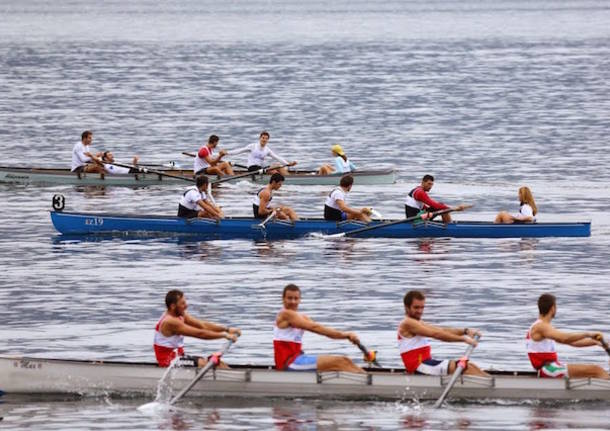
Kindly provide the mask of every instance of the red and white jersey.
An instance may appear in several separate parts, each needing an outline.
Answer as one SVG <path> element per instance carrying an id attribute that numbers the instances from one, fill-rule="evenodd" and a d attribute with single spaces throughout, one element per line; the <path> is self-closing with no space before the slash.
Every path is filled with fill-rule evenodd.
<path id="1" fill-rule="evenodd" d="M 211 166 L 205 159 L 207 157 L 212 157 L 214 154 L 214 149 L 204 145 L 198 152 L 194 160 L 194 164 L 193 171 L 195 173 L 201 170 Z"/>
<path id="2" fill-rule="evenodd" d="M 407 372 L 414 373 L 422 362 L 431 358 L 431 347 L 428 338 L 418 335 L 408 338 L 403 337 L 398 329 L 397 337 L 398 335 L 398 346 L 400 354 Z"/>
<path id="3" fill-rule="evenodd" d="M 155 326 L 154 343 L 154 349 L 157 361 L 160 366 L 165 367 L 169 366 L 170 363 L 177 355 L 180 356 L 184 355 L 184 336 L 180 335 L 165 336 L 161 333 L 160 328 L 162 323 L 167 316 L 167 313 L 164 313 Z M 183 321 L 185 320 L 181 315 L 179 319 Z"/>
<path id="4" fill-rule="evenodd" d="M 559 361 L 558 360 L 555 341 L 550 339 L 544 339 L 540 341 L 534 341 L 530 335 L 532 327 L 541 321 L 538 318 L 530 327 L 526 335 L 526 345 L 529 359 L 533 367 L 537 370 L 543 367 L 546 363 Z"/>
<path id="5" fill-rule="evenodd" d="M 274 356 L 276 369 L 280 370 L 284 369 L 293 362 L 295 358 L 302 354 L 302 340 L 304 333 L 303 329 L 291 327 L 283 328 L 279 328 L 275 322 L 273 329 L 273 336 Z"/>

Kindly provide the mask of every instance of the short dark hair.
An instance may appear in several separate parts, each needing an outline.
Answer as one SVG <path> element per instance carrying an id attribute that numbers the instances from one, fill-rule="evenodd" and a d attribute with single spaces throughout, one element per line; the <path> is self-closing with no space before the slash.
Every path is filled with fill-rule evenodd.
<path id="1" fill-rule="evenodd" d="M 177 289 L 174 289 L 169 291 L 166 295 L 165 302 L 167 309 L 169 309 L 172 304 L 177 304 L 178 300 L 184 296 L 183 292 Z"/>
<path id="2" fill-rule="evenodd" d="M 104 151 L 102 155 L 102 160 L 107 160 L 108 156 L 108 153 L 111 151 Z"/>
<path id="3" fill-rule="evenodd" d="M 285 297 L 287 292 L 290 291 L 295 291 L 300 293 L 301 292 L 299 287 L 296 285 L 291 283 L 291 284 L 286 285 L 283 290 L 282 298 L 284 298 Z"/>
<path id="4" fill-rule="evenodd" d="M 545 293 L 540 296 L 538 300 L 538 308 L 541 315 L 547 315 L 552 307 L 552 306 L 556 304 L 556 298 L 555 296 L 551 294 Z"/>
<path id="5" fill-rule="evenodd" d="M 408 308 L 412 305 L 414 299 L 421 300 L 425 300 L 425 296 L 422 291 L 415 290 L 411 290 L 404 296 L 403 301 L 405 307 Z"/>
<path id="6" fill-rule="evenodd" d="M 285 177 L 281 174 L 277 172 L 271 175 L 269 183 L 277 182 L 281 182 L 285 181 Z"/>
<path id="7" fill-rule="evenodd" d="M 346 187 L 348 187 L 352 186 L 354 182 L 354 179 L 352 175 L 344 175 L 340 180 L 340 186 L 348 188 Z"/>
<path id="8" fill-rule="evenodd" d="M 270 134 L 266 131 L 265 130 L 261 132 L 259 137 L 266 136 L 269 138 L 270 136 Z"/>
<path id="9" fill-rule="evenodd" d="M 208 143 L 217 143 L 219 141 L 219 137 L 216 135 L 212 134 L 208 139 Z"/>
<path id="10" fill-rule="evenodd" d="M 85 130 L 81 135 L 81 140 L 83 140 L 87 138 L 93 134 L 93 132 L 89 130 Z"/>
<path id="11" fill-rule="evenodd" d="M 428 174 L 427 174 L 423 176 L 422 181 L 423 182 L 430 181 L 434 181 L 434 177 L 432 175 Z"/>
<path id="12" fill-rule="evenodd" d="M 196 177 L 196 185 L 198 188 L 203 186 L 205 185 L 207 186 L 209 182 L 209 180 L 207 176 L 204 175 L 200 175 Z"/>

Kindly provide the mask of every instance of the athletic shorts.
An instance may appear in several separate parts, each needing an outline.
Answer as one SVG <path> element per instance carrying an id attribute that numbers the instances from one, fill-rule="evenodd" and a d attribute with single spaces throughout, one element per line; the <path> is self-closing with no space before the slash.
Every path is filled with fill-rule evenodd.
<path id="1" fill-rule="evenodd" d="M 418 367 L 415 372 L 417 374 L 421 374 L 437 376 L 448 375 L 448 371 L 450 360 L 439 360 L 431 358 L 423 361 Z"/>
<path id="2" fill-rule="evenodd" d="M 325 205 L 324 210 L 324 219 L 330 221 L 343 221 L 347 220 L 347 214 L 344 212 L 334 208 L 330 207 L 327 205 Z"/>
<path id="3" fill-rule="evenodd" d="M 541 367 L 538 371 L 539 378 L 540 377 L 555 378 L 559 378 L 568 377 L 568 368 L 566 364 L 562 364 L 556 361 L 547 363 Z"/>
<path id="4" fill-rule="evenodd" d="M 197 176 L 203 174 L 208 174 L 209 176 L 207 169 L 210 167 L 206 167 L 201 169 L 196 172 L 195 171 L 195 176 Z"/>
<path id="5" fill-rule="evenodd" d="M 180 204 L 179 205 L 178 212 L 177 216 L 183 218 L 197 218 L 198 216 L 198 211 L 187 208 Z"/>
<path id="6" fill-rule="evenodd" d="M 301 354 L 289 365 L 286 368 L 286 370 L 293 371 L 309 371 L 317 369 L 317 355 L 313 355 Z"/>
<path id="7" fill-rule="evenodd" d="M 247 170 L 250 172 L 257 171 L 261 169 L 262 167 L 259 165 L 250 165 L 252 166 L 248 166 Z"/>

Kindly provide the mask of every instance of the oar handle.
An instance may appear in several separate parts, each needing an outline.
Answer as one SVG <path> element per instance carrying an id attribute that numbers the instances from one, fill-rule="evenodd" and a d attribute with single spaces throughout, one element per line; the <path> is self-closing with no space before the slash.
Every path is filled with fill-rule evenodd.
<path id="1" fill-rule="evenodd" d="M 373 363 L 375 366 L 380 367 L 380 366 L 376 359 L 376 353 L 377 352 L 368 350 L 366 347 L 359 342 L 356 345 L 361 351 L 364 355 L 364 359 L 366 362 Z"/>
<path id="2" fill-rule="evenodd" d="M 600 340 L 599 340 L 601 344 L 603 349 L 604 349 L 609 356 L 610 356 L 610 346 L 606 340 L 605 340 L 603 336 L 602 336 Z"/>

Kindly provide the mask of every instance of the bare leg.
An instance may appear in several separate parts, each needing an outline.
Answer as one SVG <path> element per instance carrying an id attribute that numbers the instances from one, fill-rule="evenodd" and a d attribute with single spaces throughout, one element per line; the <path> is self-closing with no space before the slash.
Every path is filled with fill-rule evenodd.
<path id="1" fill-rule="evenodd" d="M 326 164 L 320 167 L 318 171 L 318 175 L 327 175 L 331 174 L 334 170 L 333 169 L 330 165 Z"/>
<path id="2" fill-rule="evenodd" d="M 289 221 L 294 221 L 299 220 L 299 218 L 295 211 L 292 208 L 288 207 L 283 207 L 283 213 L 291 220 Z"/>
<path id="3" fill-rule="evenodd" d="M 581 378 L 590 377 L 602 379 L 610 379 L 609 374 L 605 370 L 600 367 L 596 365 L 588 364 L 568 364 L 568 373 L 570 378 Z"/>
<path id="4" fill-rule="evenodd" d="M 201 368 L 205 366 L 208 362 L 208 360 L 204 358 L 199 358 L 198 361 L 198 367 Z M 221 361 L 220 362 L 217 367 L 217 368 L 224 369 L 228 369 L 230 368 L 225 362 Z"/>
<path id="5" fill-rule="evenodd" d="M 210 175 L 215 175 L 219 176 L 219 177 L 223 175 L 223 172 L 218 165 L 214 166 L 210 166 L 205 169 L 205 174 Z"/>
<path id="6" fill-rule="evenodd" d="M 97 173 L 101 174 L 105 173 L 104 167 L 100 165 L 94 164 L 88 164 L 84 166 L 83 171 L 86 173 Z"/>
<path id="7" fill-rule="evenodd" d="M 513 219 L 511 215 L 507 212 L 503 211 L 497 215 L 495 220 L 494 223 L 509 224 L 513 223 Z"/>
<path id="8" fill-rule="evenodd" d="M 468 361 L 467 367 L 464 371 L 464 375 L 469 375 L 485 377 L 490 377 L 490 375 L 484 371 L 480 369 L 477 365 L 472 362 Z M 456 368 L 456 361 L 452 360 L 451 359 L 448 370 L 449 374 L 453 374 Z"/>
<path id="9" fill-rule="evenodd" d="M 451 223 L 452 219 L 450 214 L 448 213 L 444 213 L 446 214 L 442 214 L 442 219 L 443 223 L 448 224 L 446 223 Z"/>
<path id="10" fill-rule="evenodd" d="M 230 175 L 234 175 L 234 172 L 230 163 L 226 162 L 221 162 L 218 166 L 222 172 L 223 174 Z"/>
<path id="11" fill-rule="evenodd" d="M 348 213 L 347 218 L 349 220 L 356 220 L 368 223 L 372 220 L 371 219 L 367 214 L 350 215 Z"/>
<path id="12" fill-rule="evenodd" d="M 317 371 L 343 371 L 357 373 L 364 373 L 365 371 L 361 368 L 353 363 L 348 357 L 342 356 L 320 355 L 317 359 Z"/>

